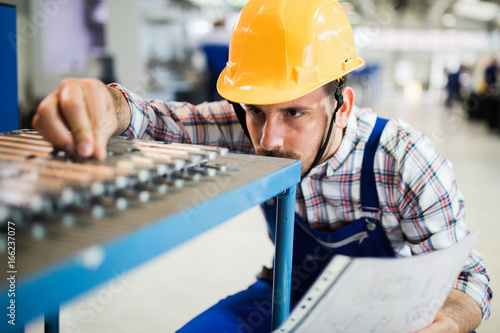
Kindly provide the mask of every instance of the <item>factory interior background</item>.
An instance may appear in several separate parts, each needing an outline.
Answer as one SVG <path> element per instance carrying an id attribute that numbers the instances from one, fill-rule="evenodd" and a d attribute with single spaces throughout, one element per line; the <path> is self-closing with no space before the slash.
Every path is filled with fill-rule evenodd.
<path id="1" fill-rule="evenodd" d="M 468 226 L 473 230 L 483 230 L 476 248 L 483 256 L 491 275 L 493 291 L 498 293 L 500 272 L 500 219 L 496 210 L 500 196 L 500 80 L 495 80 L 500 54 L 500 1 L 448 0 L 353 0 L 340 2 L 351 20 L 359 55 L 366 60 L 366 66 L 347 77 L 347 84 L 354 88 L 357 105 L 369 107 L 383 117 L 399 117 L 425 132 L 441 154 L 452 162 L 460 189 L 466 200 Z M 15 0 L 19 10 L 18 31 L 19 95 L 22 128 L 31 128 L 30 120 L 40 100 L 56 88 L 65 77 L 96 77 L 106 83 L 119 82 L 129 89 L 149 98 L 197 103 L 218 98 L 210 69 L 213 65 L 203 46 L 209 43 L 228 44 L 232 27 L 245 0 Z M 262 265 L 271 265 L 273 250 L 260 209 L 255 207 L 189 242 L 129 272 L 119 272 L 115 280 L 94 289 L 63 305 L 61 309 L 61 332 L 173 332 L 197 314 L 224 297 L 245 288 L 253 282 Z M 500 329 L 500 318 L 494 296 L 492 317 L 477 329 L 478 333 L 497 333 Z M 39 317 L 29 324 L 26 331 L 32 333 L 44 331 Z"/>

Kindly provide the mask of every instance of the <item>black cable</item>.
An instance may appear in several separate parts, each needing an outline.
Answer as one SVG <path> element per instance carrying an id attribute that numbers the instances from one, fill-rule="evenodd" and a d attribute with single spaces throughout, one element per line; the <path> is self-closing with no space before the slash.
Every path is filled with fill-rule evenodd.
<path id="1" fill-rule="evenodd" d="M 229 101 L 232 105 L 234 109 L 238 119 L 241 125 L 246 136 L 249 138 L 250 142 L 252 142 L 248 129 L 246 122 L 246 113 L 242 106 L 238 103 L 230 101 Z"/>
<path id="2" fill-rule="evenodd" d="M 337 104 L 332 116 L 329 126 L 328 132 L 326 137 L 315 158 L 315 159 L 307 171 L 304 175 L 305 176 L 316 166 L 318 165 L 322 158 L 330 140 L 331 135 L 335 118 L 337 112 L 343 104 L 343 98 L 342 91 L 344 88 L 345 81 L 343 77 L 338 80 L 339 84 L 335 91 L 334 96 L 337 101 Z"/>

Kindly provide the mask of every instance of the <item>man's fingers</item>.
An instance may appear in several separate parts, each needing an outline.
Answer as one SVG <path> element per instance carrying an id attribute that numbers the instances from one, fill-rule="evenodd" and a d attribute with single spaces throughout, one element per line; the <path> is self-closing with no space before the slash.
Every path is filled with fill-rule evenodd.
<path id="1" fill-rule="evenodd" d="M 46 97 L 39 106 L 33 120 L 33 125 L 46 139 L 58 147 L 78 154 L 83 157 L 94 157 L 100 159 L 105 159 L 107 143 L 112 134 L 117 130 L 118 122 L 114 106 L 114 101 L 109 90 L 101 81 L 94 79 L 66 79 L 60 85 L 58 90 Z"/>
<path id="2" fill-rule="evenodd" d="M 71 150 L 73 146 L 73 139 L 64 121 L 61 117 L 58 110 L 59 100 L 55 93 L 51 93 L 39 104 L 37 112 L 32 121 L 32 125 L 44 138 L 52 143 L 60 149 Z"/>
<path id="3" fill-rule="evenodd" d="M 59 87 L 59 109 L 63 119 L 65 120 L 74 138 L 75 150 L 81 157 L 88 157 L 92 155 L 94 151 L 94 142 L 92 126 L 90 120 L 88 105 L 86 105 L 86 92 L 84 92 L 81 85 L 76 80 L 68 79 Z"/>
<path id="4" fill-rule="evenodd" d="M 117 126 L 117 120 L 114 111 L 110 94 L 107 87 L 99 81 L 84 81 L 85 102 L 89 111 L 91 125 L 95 142 L 94 147 L 94 157 L 101 160 L 105 158 L 107 153 L 107 143 L 115 131 Z"/>

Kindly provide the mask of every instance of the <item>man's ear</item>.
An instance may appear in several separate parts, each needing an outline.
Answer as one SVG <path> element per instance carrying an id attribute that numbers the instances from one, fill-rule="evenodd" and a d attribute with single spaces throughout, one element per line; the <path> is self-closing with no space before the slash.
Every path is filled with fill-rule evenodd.
<path id="1" fill-rule="evenodd" d="M 336 127 L 342 129 L 346 127 L 348 122 L 349 117 L 354 103 L 354 92 L 352 88 L 347 86 L 342 90 L 343 99 L 343 103 L 339 110 L 337 111 L 335 123 Z"/>

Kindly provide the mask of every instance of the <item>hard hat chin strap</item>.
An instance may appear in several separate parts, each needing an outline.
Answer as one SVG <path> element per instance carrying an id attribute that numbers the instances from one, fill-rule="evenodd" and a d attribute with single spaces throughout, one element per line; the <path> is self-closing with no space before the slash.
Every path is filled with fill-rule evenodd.
<path id="1" fill-rule="evenodd" d="M 344 88 L 345 81 L 343 77 L 338 80 L 339 83 L 334 94 L 334 96 L 337 102 L 335 109 L 332 115 L 327 133 L 326 137 L 315 158 L 315 159 L 307 171 L 304 175 L 305 176 L 316 166 L 320 163 L 327 148 L 329 143 L 333 128 L 333 124 L 334 124 L 337 111 L 338 111 L 343 104 L 343 97 L 342 92 Z"/>
<path id="2" fill-rule="evenodd" d="M 238 103 L 230 101 L 229 101 L 232 105 L 235 111 L 235 112 L 244 132 L 248 139 L 252 142 L 248 129 L 246 122 L 246 113 L 242 106 Z"/>

